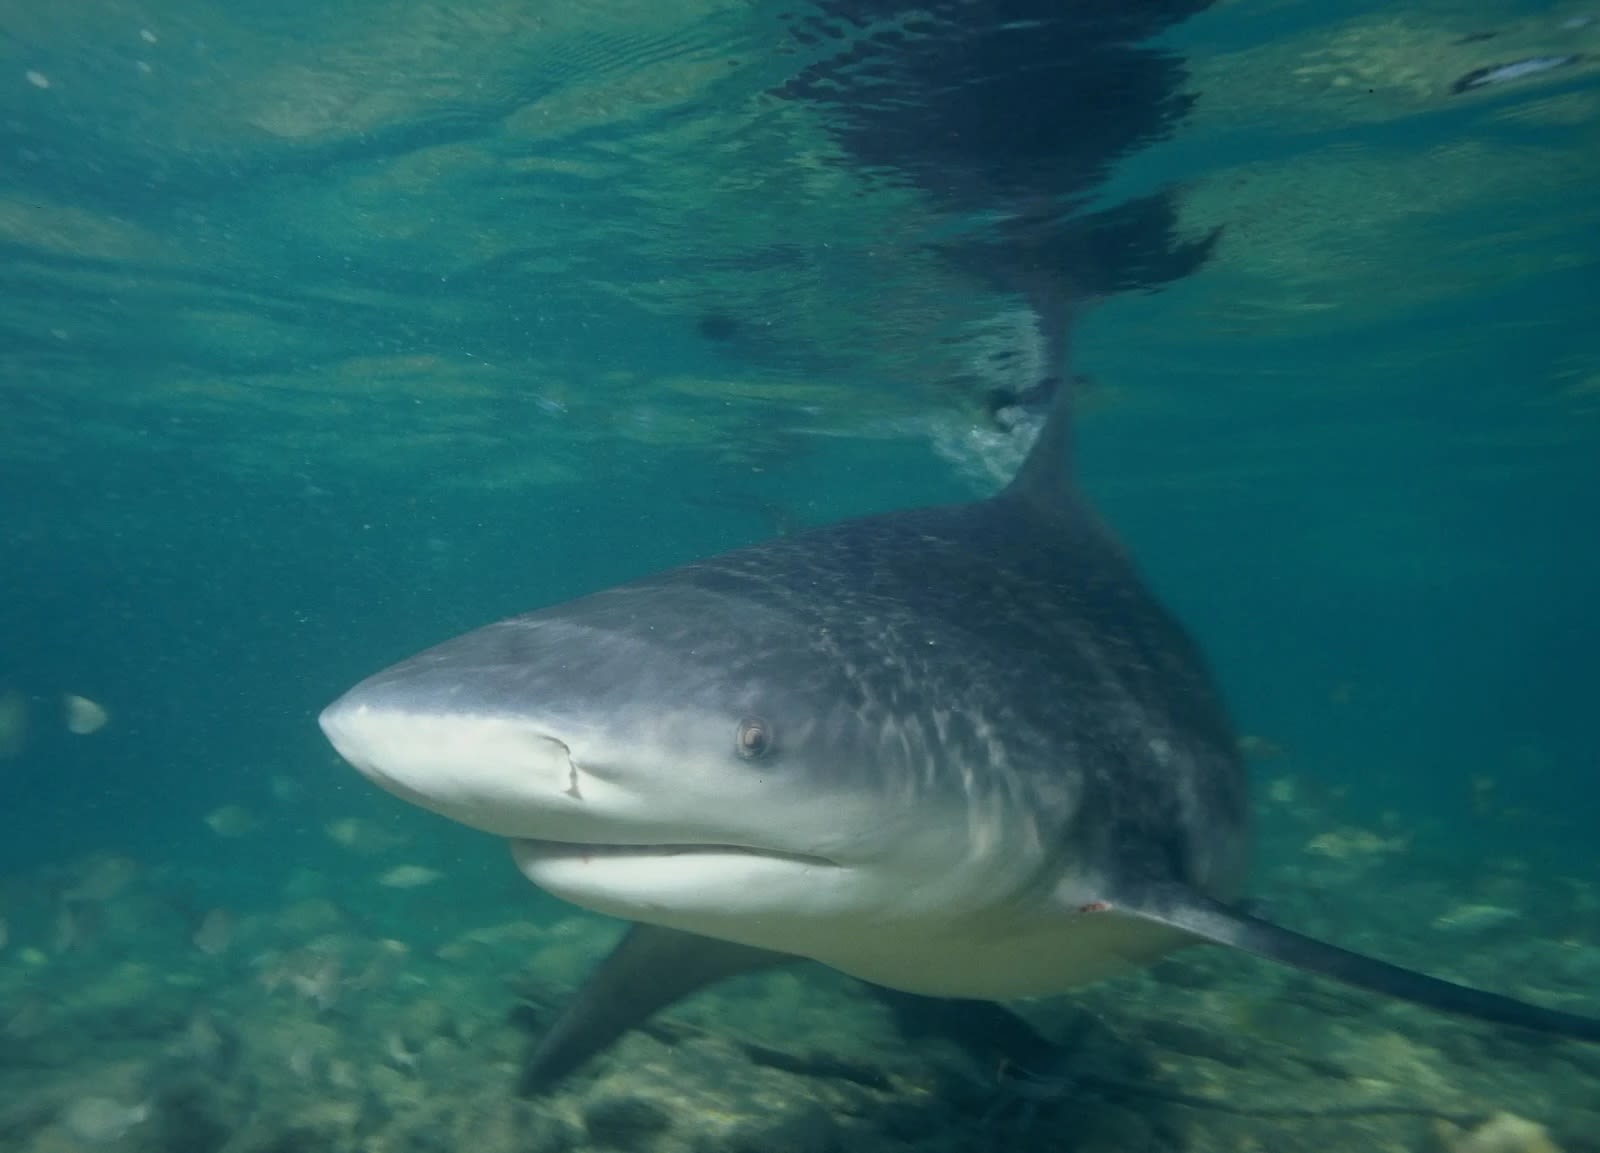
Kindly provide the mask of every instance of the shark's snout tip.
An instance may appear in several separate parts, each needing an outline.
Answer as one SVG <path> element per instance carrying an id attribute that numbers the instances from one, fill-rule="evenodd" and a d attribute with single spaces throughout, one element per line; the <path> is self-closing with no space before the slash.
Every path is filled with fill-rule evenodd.
<path id="1" fill-rule="evenodd" d="M 352 710 L 347 696 L 342 696 L 324 707 L 316 717 L 319 728 L 332 745 L 343 755 L 342 741 L 346 734 Z"/>
<path id="2" fill-rule="evenodd" d="M 343 695 L 323 708 L 317 718 L 318 725 L 325 737 L 339 756 L 365 776 L 373 777 L 376 771 L 370 754 L 376 727 L 381 727 L 381 720 L 368 703 L 352 698 L 356 695 L 352 692 Z"/>
<path id="3" fill-rule="evenodd" d="M 332 740 L 337 729 L 338 721 L 341 711 L 341 701 L 336 700 L 323 708 L 317 716 L 317 724 L 325 736 Z"/>

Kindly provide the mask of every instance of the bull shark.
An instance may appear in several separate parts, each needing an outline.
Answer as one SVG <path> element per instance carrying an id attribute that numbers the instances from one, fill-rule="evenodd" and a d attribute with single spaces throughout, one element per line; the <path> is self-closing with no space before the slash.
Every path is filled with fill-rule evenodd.
<path id="1" fill-rule="evenodd" d="M 1437 979 L 1300 935 L 1239 908 L 1252 844 L 1247 782 L 1233 728 L 1200 649 L 1142 582 L 1133 562 L 1076 488 L 1071 469 L 1072 388 L 1055 331 L 1049 414 L 1012 483 L 989 499 L 873 515 L 756 544 L 475 630 L 369 677 L 325 709 L 319 723 L 341 756 L 380 787 L 419 806 L 509 841 L 517 868 L 534 884 L 571 903 L 634 923 L 533 1049 L 522 1088 L 545 1089 L 666 1005 L 726 977 L 805 958 L 902 993 L 992 1001 L 1060 994 L 1198 943 L 1222 945 L 1379 993 L 1477 1019 L 1596 1043 L 1600 1021 Z"/>

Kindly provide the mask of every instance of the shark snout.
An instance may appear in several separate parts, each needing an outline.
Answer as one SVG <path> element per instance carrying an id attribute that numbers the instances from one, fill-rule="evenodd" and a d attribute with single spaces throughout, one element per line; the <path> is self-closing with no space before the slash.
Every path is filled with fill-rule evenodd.
<path id="1" fill-rule="evenodd" d="M 375 784 L 405 800 L 481 830 L 507 837 L 549 836 L 576 797 L 576 770 L 567 744 L 533 728 L 523 718 L 489 712 L 408 707 L 379 692 L 368 692 L 359 686 L 324 709 L 318 723 L 339 755 Z"/>
<path id="2" fill-rule="evenodd" d="M 366 775 L 371 775 L 371 770 L 364 762 L 362 742 L 356 737 L 356 729 L 350 722 L 355 719 L 354 710 L 349 707 L 343 697 L 322 709 L 318 717 L 318 724 L 327 739 L 341 758 Z"/>

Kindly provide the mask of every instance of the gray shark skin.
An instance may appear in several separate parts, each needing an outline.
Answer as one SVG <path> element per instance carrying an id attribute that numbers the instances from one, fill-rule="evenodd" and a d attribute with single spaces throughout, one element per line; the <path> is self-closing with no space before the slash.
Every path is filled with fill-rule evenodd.
<path id="1" fill-rule="evenodd" d="M 320 724 L 343 757 L 380 786 L 416 804 L 510 841 L 518 868 L 535 884 L 578 905 L 636 923 L 535 1048 L 522 1087 L 538 1091 L 564 1076 L 664 1005 L 728 976 L 806 957 L 896 991 L 986 1001 L 1061 993 L 1199 942 L 1218 943 L 1447 1012 L 1597 1042 L 1600 1022 L 1444 982 L 1309 939 L 1229 907 L 1243 890 L 1251 841 L 1246 785 L 1233 731 L 1198 648 L 1142 583 L 1130 560 L 1074 491 L 1067 469 L 1071 388 L 1059 387 L 1049 419 L 1015 481 L 993 499 L 862 518 L 738 550 L 477 630 L 372 676 L 326 709 Z"/>

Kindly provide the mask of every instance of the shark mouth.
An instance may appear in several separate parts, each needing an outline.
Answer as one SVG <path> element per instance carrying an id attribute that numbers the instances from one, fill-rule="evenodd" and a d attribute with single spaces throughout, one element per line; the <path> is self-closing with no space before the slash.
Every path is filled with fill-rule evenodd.
<path id="1" fill-rule="evenodd" d="M 754 859 L 785 862 L 816 868 L 840 868 L 839 862 L 823 856 L 729 844 L 710 844 L 586 843 L 516 838 L 510 841 L 518 864 L 568 861 L 578 863 L 603 860 L 640 859 L 666 859 L 692 856 Z"/>

